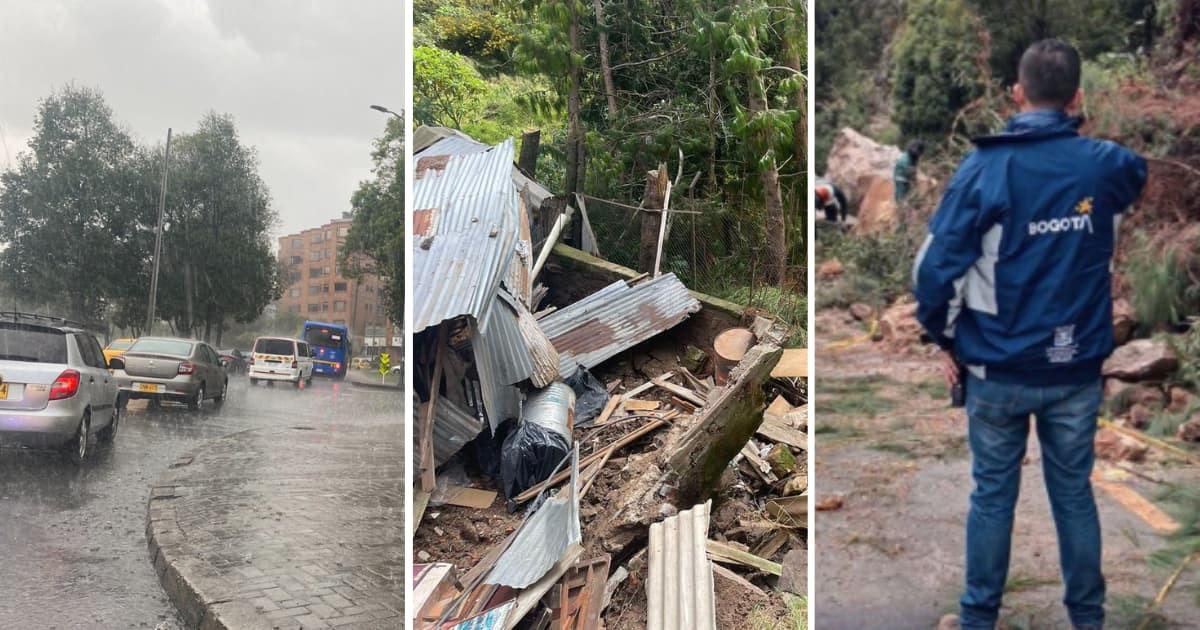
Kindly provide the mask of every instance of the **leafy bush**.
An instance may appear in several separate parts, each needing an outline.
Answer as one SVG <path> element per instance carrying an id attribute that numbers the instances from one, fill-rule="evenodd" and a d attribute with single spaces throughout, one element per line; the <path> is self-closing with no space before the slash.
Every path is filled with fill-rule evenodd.
<path id="1" fill-rule="evenodd" d="M 956 113 L 984 93 L 990 77 L 989 67 L 980 61 L 985 51 L 983 40 L 987 33 L 972 11 L 960 0 L 918 0 L 909 4 L 905 28 L 895 44 L 895 56 L 891 68 L 893 119 L 906 136 L 944 135 L 950 128 Z"/>
<path id="2" fill-rule="evenodd" d="M 820 307 L 844 307 L 856 302 L 862 302 L 876 306 L 888 304 L 911 289 L 911 274 L 916 248 L 909 238 L 899 233 L 881 233 L 866 235 L 853 235 L 833 230 L 817 230 L 817 261 L 837 260 L 843 264 L 844 272 L 829 288 L 823 287 L 818 293 Z"/>
<path id="3" fill-rule="evenodd" d="M 1175 249 L 1169 246 L 1165 250 L 1148 246 L 1144 236 L 1138 235 L 1138 244 L 1131 249 L 1131 253 L 1123 271 L 1127 284 L 1132 288 L 1131 301 L 1136 319 L 1143 331 L 1167 329 L 1194 312 L 1195 295 L 1189 284 L 1185 268 L 1178 264 Z"/>

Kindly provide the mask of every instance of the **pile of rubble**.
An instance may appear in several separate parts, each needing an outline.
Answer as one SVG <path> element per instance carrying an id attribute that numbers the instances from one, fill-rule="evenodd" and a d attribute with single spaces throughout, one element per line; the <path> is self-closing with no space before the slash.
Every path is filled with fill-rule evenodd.
<path id="1" fill-rule="evenodd" d="M 416 628 L 615 628 L 621 627 L 714 628 L 728 606 L 783 606 L 763 588 L 804 593 L 807 503 L 805 351 L 782 348 L 786 328 L 762 317 L 717 339 L 688 343 L 675 329 L 705 307 L 672 273 L 632 274 L 579 296 L 537 282 L 561 234 L 587 216 L 546 192 L 513 163 L 512 141 L 490 148 L 452 131 L 425 129 L 417 132 L 414 198 L 414 384 L 417 455 L 414 604 Z M 712 595 L 724 587 L 746 592 L 719 606 Z"/>

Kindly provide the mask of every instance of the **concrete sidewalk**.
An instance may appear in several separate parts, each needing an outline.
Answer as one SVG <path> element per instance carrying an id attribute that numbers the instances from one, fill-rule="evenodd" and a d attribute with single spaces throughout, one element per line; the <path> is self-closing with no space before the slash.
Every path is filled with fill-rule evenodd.
<path id="1" fill-rule="evenodd" d="M 210 442 L 194 453 L 179 459 L 154 485 L 148 507 L 147 537 L 152 560 L 163 587 L 189 626 L 207 629 L 394 628 L 403 626 L 403 540 L 402 433 L 397 410 L 396 421 L 365 426 L 332 424 L 325 428 L 299 427 L 243 431 Z"/>

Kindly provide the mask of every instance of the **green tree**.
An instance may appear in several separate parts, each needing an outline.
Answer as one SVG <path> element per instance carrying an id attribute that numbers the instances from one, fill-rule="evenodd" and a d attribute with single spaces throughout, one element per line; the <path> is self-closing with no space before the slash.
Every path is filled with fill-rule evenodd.
<path id="1" fill-rule="evenodd" d="M 0 254 L 0 272 L 17 298 L 69 317 L 95 323 L 102 321 L 115 296 L 130 295 L 144 288 L 142 267 L 153 218 L 153 193 L 141 187 L 134 168 L 139 152 L 128 132 L 118 124 L 99 90 L 68 85 L 41 101 L 34 122 L 34 134 L 13 168 L 0 175 L 0 233 L 6 246 Z"/>
<path id="2" fill-rule="evenodd" d="M 169 228 L 164 237 L 158 303 L 160 316 L 171 322 L 176 331 L 220 342 L 228 321 L 247 322 L 257 319 L 267 304 L 280 297 L 282 289 L 277 261 L 271 250 L 269 233 L 277 221 L 267 187 L 258 173 L 258 158 L 253 148 L 242 145 L 232 116 L 209 113 L 202 119 L 196 132 L 181 135 L 172 145 L 166 216 Z"/>
<path id="3" fill-rule="evenodd" d="M 908 4 L 906 22 L 897 41 L 891 70 L 893 118 L 905 136 L 944 134 L 949 130 L 957 113 L 985 92 L 989 76 L 982 39 L 986 34 L 978 19 L 962 0 L 915 0 Z"/>
<path id="4" fill-rule="evenodd" d="M 415 116 L 419 124 L 450 126 L 460 128 L 466 115 L 475 110 L 476 100 L 486 90 L 486 84 L 472 64 L 464 56 L 434 47 L 416 47 L 414 51 L 414 70 L 413 79 Z"/>
<path id="5" fill-rule="evenodd" d="M 372 179 L 361 182 L 351 199 L 353 221 L 340 256 L 339 264 L 342 273 L 351 278 L 360 278 L 369 273 L 378 275 L 383 279 L 384 297 L 389 319 L 394 323 L 403 322 L 404 230 L 403 158 L 403 120 L 390 116 L 383 134 L 375 142 L 372 157 L 374 163 Z"/>

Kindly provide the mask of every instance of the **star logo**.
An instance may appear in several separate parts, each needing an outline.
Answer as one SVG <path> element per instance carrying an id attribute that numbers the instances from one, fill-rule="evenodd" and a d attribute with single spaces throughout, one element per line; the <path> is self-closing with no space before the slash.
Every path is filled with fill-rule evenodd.
<path id="1" fill-rule="evenodd" d="M 1075 209 L 1078 214 L 1085 215 L 1090 215 L 1093 210 L 1093 197 L 1087 197 L 1076 204 Z"/>

